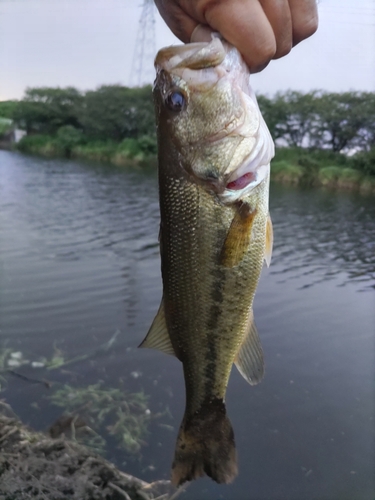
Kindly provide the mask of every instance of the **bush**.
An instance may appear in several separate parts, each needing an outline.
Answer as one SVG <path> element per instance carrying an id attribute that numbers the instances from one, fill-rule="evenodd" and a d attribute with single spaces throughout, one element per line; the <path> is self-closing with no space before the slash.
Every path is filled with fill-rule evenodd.
<path id="1" fill-rule="evenodd" d="M 342 171 L 342 168 L 337 166 L 327 166 L 329 167 L 324 167 L 320 169 L 318 174 L 318 178 L 320 182 L 323 186 L 332 186 L 336 185 Z"/>
<path id="2" fill-rule="evenodd" d="M 297 163 L 298 157 L 306 151 L 301 148 L 300 148 L 278 147 L 280 148 L 276 148 L 275 155 L 275 162 L 283 161 L 287 161 L 290 163 Z"/>
<path id="3" fill-rule="evenodd" d="M 308 168 L 316 171 L 319 168 L 334 165 L 341 166 L 339 165 L 349 166 L 348 159 L 346 156 L 340 153 L 336 153 L 327 149 L 320 149 L 312 148 L 308 149 L 304 148 L 289 148 L 286 147 L 282 148 L 277 148 L 276 151 L 275 160 L 278 161 L 285 160 L 293 164 L 297 164 L 305 168 Z"/>
<path id="4" fill-rule="evenodd" d="M 151 136 L 147 136 L 145 135 L 138 139 L 130 138 L 126 138 L 120 143 L 114 156 L 111 161 L 118 166 L 127 165 L 130 163 L 141 163 L 144 161 L 156 156 L 157 150 L 157 146 L 156 139 Z"/>
<path id="5" fill-rule="evenodd" d="M 271 167 L 271 179 L 282 182 L 298 185 L 303 175 L 303 170 L 300 166 L 292 164 L 286 161 L 275 161 L 277 162 L 272 162 Z"/>
<path id="6" fill-rule="evenodd" d="M 119 144 L 118 149 L 119 153 L 120 153 L 125 157 L 131 159 L 135 158 L 135 157 L 141 153 L 141 149 L 138 140 L 137 140 L 133 138 L 126 138 Z"/>
<path id="7" fill-rule="evenodd" d="M 73 157 L 91 160 L 98 161 L 107 162 L 107 163 L 111 162 L 113 158 L 116 153 L 117 147 L 116 143 L 110 141 L 104 142 L 96 141 L 98 142 L 92 142 L 74 147 L 71 152 L 71 156 Z"/>
<path id="8" fill-rule="evenodd" d="M 352 188 L 359 187 L 360 184 L 363 176 L 362 175 L 358 170 L 355 170 L 351 168 L 345 168 L 341 170 L 338 180 L 338 186 L 342 188 Z"/>
<path id="9" fill-rule="evenodd" d="M 12 130 L 13 128 L 13 121 L 9 119 L 0 117 L 0 139 L 3 137 L 7 136 Z"/>
<path id="10" fill-rule="evenodd" d="M 82 131 L 78 129 L 71 125 L 66 125 L 59 128 L 57 132 L 57 142 L 64 153 L 68 158 L 70 156 L 73 148 L 83 143 L 83 135 Z"/>
<path id="11" fill-rule="evenodd" d="M 367 175 L 375 176 L 375 147 L 370 150 L 371 151 L 365 152 L 360 152 L 355 154 L 350 160 L 351 166 Z"/>
<path id="12" fill-rule="evenodd" d="M 50 136 L 46 135 L 38 134 L 33 135 L 25 136 L 19 141 L 16 147 L 21 151 L 26 153 L 37 154 L 44 156 L 59 156 L 63 154 L 63 152 L 60 146 L 56 140 Z"/>
<path id="13" fill-rule="evenodd" d="M 157 142 L 155 137 L 144 135 L 138 139 L 138 142 L 140 150 L 147 156 L 153 156 L 157 154 Z"/>
<path id="14" fill-rule="evenodd" d="M 375 195 L 375 177 L 370 177 L 368 176 L 363 179 L 360 185 L 360 191 L 364 193 L 374 193 Z"/>
<path id="15" fill-rule="evenodd" d="M 303 154 L 298 158 L 297 162 L 300 166 L 310 170 L 317 171 L 321 165 L 320 162 L 311 155 Z"/>

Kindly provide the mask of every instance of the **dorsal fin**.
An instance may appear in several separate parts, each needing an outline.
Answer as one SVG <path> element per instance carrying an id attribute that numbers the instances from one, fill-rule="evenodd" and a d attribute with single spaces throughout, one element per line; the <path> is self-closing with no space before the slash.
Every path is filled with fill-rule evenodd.
<path id="1" fill-rule="evenodd" d="M 231 268 L 239 264 L 242 260 L 248 251 L 250 243 L 253 222 L 257 211 L 252 209 L 247 203 L 243 202 L 238 204 L 236 212 L 229 228 L 229 230 L 222 249 L 220 260 L 221 265 Z"/>
<path id="2" fill-rule="evenodd" d="M 241 374 L 249 384 L 254 385 L 260 382 L 264 374 L 264 368 L 263 353 L 258 334 L 254 321 L 253 312 L 251 309 L 249 317 L 249 324 L 248 331 L 238 352 L 235 360 L 235 364 Z"/>
<path id="3" fill-rule="evenodd" d="M 166 322 L 164 310 L 164 303 L 162 299 L 158 312 L 155 317 L 153 322 L 145 338 L 139 346 L 139 347 L 144 348 L 150 348 L 154 349 L 159 350 L 167 354 L 175 356 L 175 352 L 172 345 L 168 332 Z"/>
<path id="4" fill-rule="evenodd" d="M 270 215 L 271 214 L 268 214 L 266 228 L 266 240 L 265 255 L 264 259 L 268 268 L 270 266 L 272 254 L 273 246 L 273 228 L 272 221 Z"/>

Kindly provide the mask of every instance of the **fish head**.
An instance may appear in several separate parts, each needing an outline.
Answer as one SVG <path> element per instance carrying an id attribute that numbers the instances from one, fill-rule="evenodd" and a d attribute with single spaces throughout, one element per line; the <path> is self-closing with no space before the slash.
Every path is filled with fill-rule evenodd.
<path id="1" fill-rule="evenodd" d="M 274 154 L 273 142 L 259 109 L 255 95 L 250 86 L 249 79 L 249 71 L 238 50 L 223 40 L 217 34 L 211 34 L 211 40 L 164 48 L 158 52 L 155 62 L 157 74 L 154 86 L 154 93 L 160 142 L 166 133 L 179 153 L 179 167 L 183 168 L 193 179 L 218 195 L 222 201 L 230 203 L 237 200 L 256 186 L 268 176 L 270 161 Z"/>

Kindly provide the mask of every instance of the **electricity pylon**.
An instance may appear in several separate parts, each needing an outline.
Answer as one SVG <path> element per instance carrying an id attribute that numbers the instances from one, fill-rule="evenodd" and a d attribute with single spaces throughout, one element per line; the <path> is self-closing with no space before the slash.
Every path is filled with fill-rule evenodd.
<path id="1" fill-rule="evenodd" d="M 153 62 L 155 55 L 155 6 L 153 0 L 143 0 L 141 16 L 140 16 L 131 69 L 131 73 L 129 78 L 130 86 L 137 87 L 152 83 L 154 78 L 154 69 Z"/>

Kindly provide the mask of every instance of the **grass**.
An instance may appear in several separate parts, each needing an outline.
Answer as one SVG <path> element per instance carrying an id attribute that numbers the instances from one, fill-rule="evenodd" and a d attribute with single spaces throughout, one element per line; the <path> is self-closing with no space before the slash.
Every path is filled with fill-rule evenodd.
<path id="1" fill-rule="evenodd" d="M 13 127 L 13 121 L 9 119 L 0 117 L 0 139 L 11 131 Z"/>
<path id="2" fill-rule="evenodd" d="M 31 135 L 23 137 L 17 145 L 17 147 L 21 152 L 35 154 L 48 157 L 62 156 L 62 151 L 57 142 L 53 137 L 46 135 Z"/>
<path id="3" fill-rule="evenodd" d="M 271 180 L 292 185 L 325 187 L 332 189 L 358 190 L 363 193 L 375 193 L 375 176 L 366 173 L 371 172 L 370 168 L 366 163 L 367 171 L 359 168 L 359 164 L 356 157 L 351 158 L 341 154 L 323 150 L 307 151 L 303 149 L 295 148 L 278 148 L 275 157 L 271 164 Z"/>
<path id="4" fill-rule="evenodd" d="M 328 166 L 320 169 L 318 173 L 318 179 L 322 186 L 334 187 L 337 183 L 343 169 L 337 166 Z"/>
<path id="5" fill-rule="evenodd" d="M 375 193 L 375 177 L 374 177 L 367 176 L 363 178 L 361 183 L 360 186 L 360 191 L 365 194 L 371 193 Z"/>
<path id="6" fill-rule="evenodd" d="M 277 161 L 272 163 L 271 174 L 272 180 L 279 182 L 291 184 L 298 185 L 303 175 L 303 170 L 301 166 L 293 164 L 285 160 Z"/>
<path id="7" fill-rule="evenodd" d="M 117 147 L 116 143 L 108 141 L 106 142 L 99 142 L 99 141 L 76 146 L 72 149 L 71 156 L 72 158 L 76 158 L 96 161 L 100 162 L 111 163 L 111 161 L 116 152 Z"/>
<path id="8" fill-rule="evenodd" d="M 155 160 L 157 151 L 156 140 L 153 136 L 143 136 L 137 139 L 133 138 L 127 138 L 119 143 L 112 141 L 89 140 L 81 135 L 77 134 L 73 127 L 66 127 L 62 127 L 55 136 L 44 135 L 38 134 L 26 136 L 17 144 L 16 148 L 25 153 L 35 154 L 48 157 L 68 157 L 106 163 L 111 163 L 120 166 L 138 165 L 147 162 Z"/>

